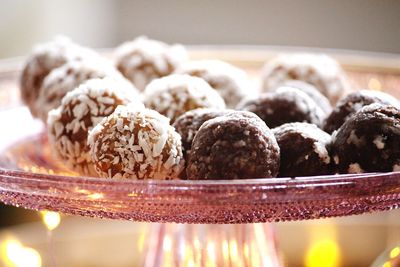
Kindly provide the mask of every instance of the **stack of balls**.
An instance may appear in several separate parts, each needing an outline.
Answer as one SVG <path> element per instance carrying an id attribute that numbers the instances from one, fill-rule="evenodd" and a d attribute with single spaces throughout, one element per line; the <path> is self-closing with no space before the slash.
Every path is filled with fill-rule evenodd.
<path id="1" fill-rule="evenodd" d="M 383 172 L 400 171 L 400 105 L 397 99 L 385 93 L 365 90 L 352 91 L 345 73 L 339 64 L 329 56 L 317 54 L 282 54 L 267 62 L 262 70 L 262 87 L 258 93 L 244 71 L 228 63 L 216 59 L 189 61 L 185 47 L 177 44 L 171 45 L 144 37 L 139 37 L 116 48 L 113 60 L 106 59 L 92 50 L 81 46 L 64 37 L 60 37 L 51 42 L 37 46 L 27 60 L 21 76 L 21 96 L 33 115 L 46 123 L 50 143 L 57 158 L 73 171 L 81 175 L 119 179 L 182 179 L 199 180 L 240 179 L 308 176 L 344 173 Z"/>

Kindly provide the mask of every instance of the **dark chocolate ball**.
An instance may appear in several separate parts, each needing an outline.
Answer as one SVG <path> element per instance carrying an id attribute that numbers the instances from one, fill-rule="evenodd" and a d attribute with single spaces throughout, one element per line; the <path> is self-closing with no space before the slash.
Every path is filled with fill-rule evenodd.
<path id="1" fill-rule="evenodd" d="M 389 105 L 384 105 L 375 103 L 364 107 L 358 111 L 343 124 L 333 135 L 332 145 L 333 157 L 340 173 L 386 172 L 391 171 L 400 171 L 400 109 Z"/>
<path id="2" fill-rule="evenodd" d="M 254 113 L 260 117 L 267 125 L 269 127 L 273 128 L 285 123 L 296 122 L 306 122 L 315 124 L 320 127 L 325 116 L 324 111 L 316 104 L 314 100 L 305 93 L 295 88 L 285 86 L 277 89 L 277 91 L 270 93 L 265 93 L 255 99 L 245 100 L 238 105 L 237 109 L 249 111 Z"/>
<path id="3" fill-rule="evenodd" d="M 367 90 L 363 90 L 355 92 L 349 94 L 344 98 L 339 101 L 336 106 L 330 114 L 326 119 L 324 123 L 323 128 L 326 132 L 331 133 L 336 130 L 348 119 L 355 113 L 363 107 L 370 104 L 374 103 L 378 103 L 396 106 L 399 107 L 399 102 L 395 98 L 388 94 L 382 92 Z"/>
<path id="4" fill-rule="evenodd" d="M 223 110 L 219 109 L 199 108 L 186 112 L 177 118 L 173 125 L 178 133 L 182 136 L 182 145 L 186 154 L 191 148 L 193 139 L 197 132 L 204 122 L 217 117 L 221 116 L 226 115 L 235 111 L 227 109 Z"/>
<path id="5" fill-rule="evenodd" d="M 206 121 L 200 128 L 194 138 L 189 162 L 186 170 L 188 179 L 196 180 L 207 179 L 218 179 L 216 180 L 229 179 L 264 178 L 274 177 L 278 174 L 280 157 L 280 149 L 272 132 L 260 118 L 253 114 L 248 112 L 233 112 L 233 113 Z"/>
<path id="6" fill-rule="evenodd" d="M 315 86 L 306 82 L 298 80 L 290 80 L 283 83 L 282 86 L 286 86 L 295 88 L 301 90 L 314 100 L 317 105 L 328 115 L 332 110 L 332 107 L 328 98 L 321 93 Z"/>
<path id="7" fill-rule="evenodd" d="M 328 147 L 331 141 L 331 136 L 313 124 L 305 123 L 288 123 L 272 129 L 281 151 L 281 156 L 279 176 L 282 177 L 308 176 L 332 174 L 334 172 L 332 166 L 332 160 L 328 151 Z"/>

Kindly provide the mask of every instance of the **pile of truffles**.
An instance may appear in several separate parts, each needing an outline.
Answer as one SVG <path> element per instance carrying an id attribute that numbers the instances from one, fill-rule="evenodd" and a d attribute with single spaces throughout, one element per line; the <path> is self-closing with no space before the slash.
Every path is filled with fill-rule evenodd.
<path id="1" fill-rule="evenodd" d="M 112 60 L 104 58 L 93 50 L 79 45 L 64 37 L 60 37 L 48 43 L 38 45 L 27 60 L 20 79 L 21 97 L 33 115 L 46 124 L 50 144 L 56 157 L 77 174 L 95 177 L 122 179 L 179 179 L 202 180 L 268 178 L 325 175 L 344 173 L 385 172 L 400 171 L 400 104 L 397 99 L 383 92 L 364 90 L 351 90 L 346 74 L 338 63 L 326 54 L 282 54 L 266 62 L 261 75 L 262 88 L 258 91 L 244 71 L 226 62 L 214 59 L 190 61 L 185 47 L 178 44 L 171 45 L 144 37 L 139 37 L 116 48 Z"/>

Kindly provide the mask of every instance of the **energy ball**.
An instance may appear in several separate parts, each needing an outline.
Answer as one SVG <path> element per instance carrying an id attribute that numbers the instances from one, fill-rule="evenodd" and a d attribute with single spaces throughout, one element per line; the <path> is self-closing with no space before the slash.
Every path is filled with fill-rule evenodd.
<path id="1" fill-rule="evenodd" d="M 247 74 L 242 70 L 228 63 L 218 60 L 200 60 L 196 61 L 190 61 L 184 64 L 178 69 L 178 73 L 186 74 L 204 79 L 210 86 L 218 92 L 225 101 L 227 107 L 234 108 L 243 98 L 256 95 L 256 93 L 249 81 Z"/>
<path id="2" fill-rule="evenodd" d="M 147 108 L 153 109 L 166 116 L 171 119 L 171 124 L 175 121 L 177 117 L 190 110 L 200 108 L 211 108 L 224 109 L 225 105 L 224 101 L 215 90 L 212 89 L 203 79 L 187 75 L 175 74 L 154 80 L 147 86 L 144 92 L 144 103 Z"/>
<path id="3" fill-rule="evenodd" d="M 135 92 L 131 85 L 108 78 L 96 79 L 89 80 L 72 91 L 67 93 L 62 100 L 61 106 L 49 112 L 48 123 L 47 121 L 49 139 L 53 149 L 57 157 L 65 162 L 69 168 L 79 173 L 87 175 L 96 176 L 91 158 L 89 152 L 89 147 L 87 143 L 88 132 L 104 118 L 112 113 L 118 105 L 125 105 L 129 104 L 144 108 L 144 105 L 138 100 L 138 96 Z"/>
<path id="4" fill-rule="evenodd" d="M 187 178 L 191 180 L 215 179 L 219 180 L 228 179 L 267 178 L 274 177 L 278 174 L 280 157 L 280 149 L 272 132 L 261 119 L 254 114 L 247 112 L 238 112 L 229 115 L 217 117 L 207 121 L 201 126 L 194 138 L 191 153 L 186 171 Z"/>
<path id="5" fill-rule="evenodd" d="M 328 115 L 332 112 L 332 106 L 326 96 L 325 96 L 314 86 L 308 83 L 302 81 L 296 80 L 291 80 L 286 82 L 285 82 L 281 85 L 284 87 L 292 87 L 300 90 L 307 94 L 310 98 L 312 98 L 317 105 Z M 277 89 L 281 88 L 281 86 L 280 85 Z"/>
<path id="6" fill-rule="evenodd" d="M 274 128 L 283 124 L 293 122 L 306 122 L 315 124 L 320 127 L 326 115 L 322 109 L 316 104 L 314 100 L 305 93 L 295 88 L 289 87 L 280 87 L 274 92 L 265 93 L 260 95 L 258 98 L 245 100 L 240 103 L 237 108 L 238 109 L 252 112 L 259 116 L 270 128 Z"/>
<path id="7" fill-rule="evenodd" d="M 218 109 L 200 108 L 198 109 L 191 110 L 183 114 L 176 119 L 173 125 L 177 132 L 181 135 L 182 139 L 182 145 L 184 149 L 184 153 L 190 151 L 192 144 L 193 139 L 199 129 L 203 123 L 211 119 L 221 116 L 229 114 L 236 111 L 226 109 L 224 110 Z"/>
<path id="8" fill-rule="evenodd" d="M 364 107 L 358 111 L 343 124 L 333 135 L 332 148 L 334 161 L 337 166 L 340 173 L 388 172 L 395 171 L 400 171 L 400 109 L 389 105 L 384 105 L 375 103 Z"/>
<path id="9" fill-rule="evenodd" d="M 341 125 L 347 120 L 355 113 L 363 107 L 370 104 L 375 103 L 379 103 L 381 104 L 392 105 L 399 108 L 400 104 L 397 99 L 388 94 L 382 92 L 367 90 L 363 90 L 355 92 L 349 94 L 344 98 L 339 101 L 334 109 L 326 119 L 324 122 L 323 128 L 326 132 L 331 133 L 340 128 Z"/>
<path id="10" fill-rule="evenodd" d="M 140 36 L 134 40 L 123 44 L 117 48 L 115 55 L 115 63 L 119 71 L 137 87 L 141 91 L 145 89 L 146 85 L 154 79 L 169 75 L 174 72 L 177 67 L 188 58 L 186 49 L 181 45 L 177 44 L 171 45 L 142 36 Z"/>
<path id="11" fill-rule="evenodd" d="M 310 54 L 296 53 L 294 54 L 281 54 L 266 63 L 263 69 L 263 90 L 268 91 L 272 90 L 286 81 L 291 80 L 300 80 L 312 84 L 324 95 L 329 99 L 332 104 L 335 104 L 349 88 L 348 80 L 341 66 L 332 58 L 323 54 Z"/>
<path id="12" fill-rule="evenodd" d="M 115 79 L 122 80 L 127 83 L 129 83 L 109 62 L 101 60 L 86 60 L 84 61 L 72 61 L 68 62 L 62 66 L 51 71 L 49 75 L 44 80 L 36 104 L 37 116 L 45 122 L 47 121 L 47 116 L 49 111 L 58 107 L 61 103 L 62 98 L 70 91 L 71 91 L 87 80 L 97 78 L 111 77 Z"/>
<path id="13" fill-rule="evenodd" d="M 179 135 L 169 123 L 169 119 L 153 110 L 140 108 L 129 106 L 119 106 L 111 115 L 101 121 L 89 134 L 88 141 L 90 148 L 90 152 L 97 172 L 101 177 L 108 178 L 147 179 L 176 179 L 184 168 L 181 139 Z"/>
<path id="14" fill-rule="evenodd" d="M 284 124 L 276 128 L 272 129 L 280 148 L 281 157 L 279 175 L 281 177 L 311 176 L 332 174 L 334 172 L 332 166 L 332 161 L 328 151 L 328 147 L 331 141 L 331 136 L 313 124 L 296 122 L 298 123 L 292 123 Z"/>
<path id="15" fill-rule="evenodd" d="M 20 78 L 20 85 L 21 97 L 24 102 L 30 109 L 33 115 L 37 114 L 35 104 L 38 97 L 43 80 L 50 72 L 52 70 L 61 66 L 67 62 L 73 60 L 82 60 L 86 58 L 93 58 L 100 57 L 97 53 L 87 48 L 82 47 L 74 43 L 65 37 L 59 37 L 48 43 L 41 44 L 35 47 L 26 62 Z"/>

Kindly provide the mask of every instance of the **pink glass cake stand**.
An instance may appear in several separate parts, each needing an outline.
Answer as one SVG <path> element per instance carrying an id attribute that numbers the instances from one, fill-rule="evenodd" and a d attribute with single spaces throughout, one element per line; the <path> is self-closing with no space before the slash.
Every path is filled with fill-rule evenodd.
<path id="1" fill-rule="evenodd" d="M 303 220 L 352 215 L 398 208 L 400 204 L 400 173 L 373 173 L 353 175 L 338 175 L 311 177 L 217 181 L 160 181 L 156 180 L 142 181 L 111 180 L 96 178 L 82 177 L 68 170 L 52 156 L 43 124 L 31 117 L 28 109 L 18 103 L 17 77 L 19 72 L 18 61 L 0 64 L 0 201 L 10 205 L 37 210 L 45 209 L 70 214 L 93 217 L 148 222 L 154 222 L 147 236 L 147 251 L 143 261 L 144 266 L 280 266 L 280 260 L 276 253 L 273 230 L 267 222 Z M 336 57 L 341 59 L 354 84 L 363 88 L 377 86 L 394 90 L 400 86 L 400 71 L 392 67 L 393 57 L 387 60 L 381 55 L 351 55 L 336 53 Z M 256 80 L 261 63 L 277 51 L 271 49 L 198 49 L 192 51 L 192 57 L 222 58 L 245 68 Z"/>

